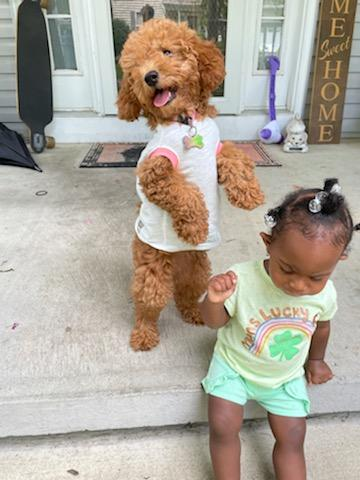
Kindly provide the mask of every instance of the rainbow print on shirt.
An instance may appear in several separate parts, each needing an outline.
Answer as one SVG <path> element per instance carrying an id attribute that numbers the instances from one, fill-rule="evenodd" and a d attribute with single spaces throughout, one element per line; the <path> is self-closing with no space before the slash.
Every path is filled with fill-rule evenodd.
<path id="1" fill-rule="evenodd" d="M 253 338 L 253 342 L 249 347 L 249 351 L 257 356 L 261 354 L 265 346 L 274 332 L 278 330 L 286 330 L 280 335 L 276 335 L 274 338 L 275 343 L 270 346 L 271 357 L 280 354 L 280 360 L 284 357 L 288 360 L 292 359 L 298 352 L 296 345 L 302 342 L 306 337 L 310 340 L 315 330 L 316 326 L 315 322 L 307 321 L 301 318 L 278 317 L 264 322 L 257 328 Z M 296 335 L 293 334 L 295 330 Z"/>

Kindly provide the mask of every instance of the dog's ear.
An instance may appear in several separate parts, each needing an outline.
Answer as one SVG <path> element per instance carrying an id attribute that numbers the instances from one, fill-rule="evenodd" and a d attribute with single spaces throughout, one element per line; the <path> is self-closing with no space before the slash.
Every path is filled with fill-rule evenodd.
<path id="1" fill-rule="evenodd" d="M 127 74 L 123 74 L 125 75 L 121 81 L 120 89 L 117 101 L 118 113 L 118 117 L 125 120 L 130 121 L 134 121 L 139 117 L 141 110 L 141 106 L 139 102 L 132 89 L 132 87 Z"/>
<path id="2" fill-rule="evenodd" d="M 198 54 L 199 72 L 200 73 L 202 89 L 205 96 L 210 96 L 213 91 L 223 82 L 225 75 L 224 59 L 221 52 L 214 42 L 198 38 L 195 47 Z"/>

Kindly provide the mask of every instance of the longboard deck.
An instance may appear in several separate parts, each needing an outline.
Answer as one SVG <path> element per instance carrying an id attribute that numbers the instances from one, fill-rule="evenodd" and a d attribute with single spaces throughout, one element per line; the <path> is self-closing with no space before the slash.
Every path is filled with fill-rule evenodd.
<path id="1" fill-rule="evenodd" d="M 17 69 L 18 91 L 18 104 L 19 116 L 29 128 L 31 133 L 31 145 L 34 151 L 40 153 L 45 149 L 46 141 L 44 129 L 52 120 L 53 114 L 52 83 L 50 57 L 46 25 L 44 17 L 38 0 L 23 0 L 18 9 L 17 30 Z"/>

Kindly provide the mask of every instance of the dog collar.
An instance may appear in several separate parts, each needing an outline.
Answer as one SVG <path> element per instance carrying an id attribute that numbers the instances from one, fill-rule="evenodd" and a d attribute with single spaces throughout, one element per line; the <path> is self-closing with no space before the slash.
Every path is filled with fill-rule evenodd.
<path id="1" fill-rule="evenodd" d="M 194 117 L 189 115 L 183 114 L 181 114 L 177 116 L 175 121 L 182 124 L 190 126 L 192 126 L 193 118 Z"/>

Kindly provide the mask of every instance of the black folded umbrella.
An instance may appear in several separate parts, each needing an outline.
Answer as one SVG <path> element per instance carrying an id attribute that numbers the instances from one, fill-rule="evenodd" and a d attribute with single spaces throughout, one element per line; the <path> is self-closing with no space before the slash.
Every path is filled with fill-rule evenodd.
<path id="1" fill-rule="evenodd" d="M 24 167 L 34 169 L 41 172 L 42 170 L 36 163 L 32 157 L 21 135 L 15 131 L 8 128 L 2 123 L 0 121 L 0 164 Z"/>

